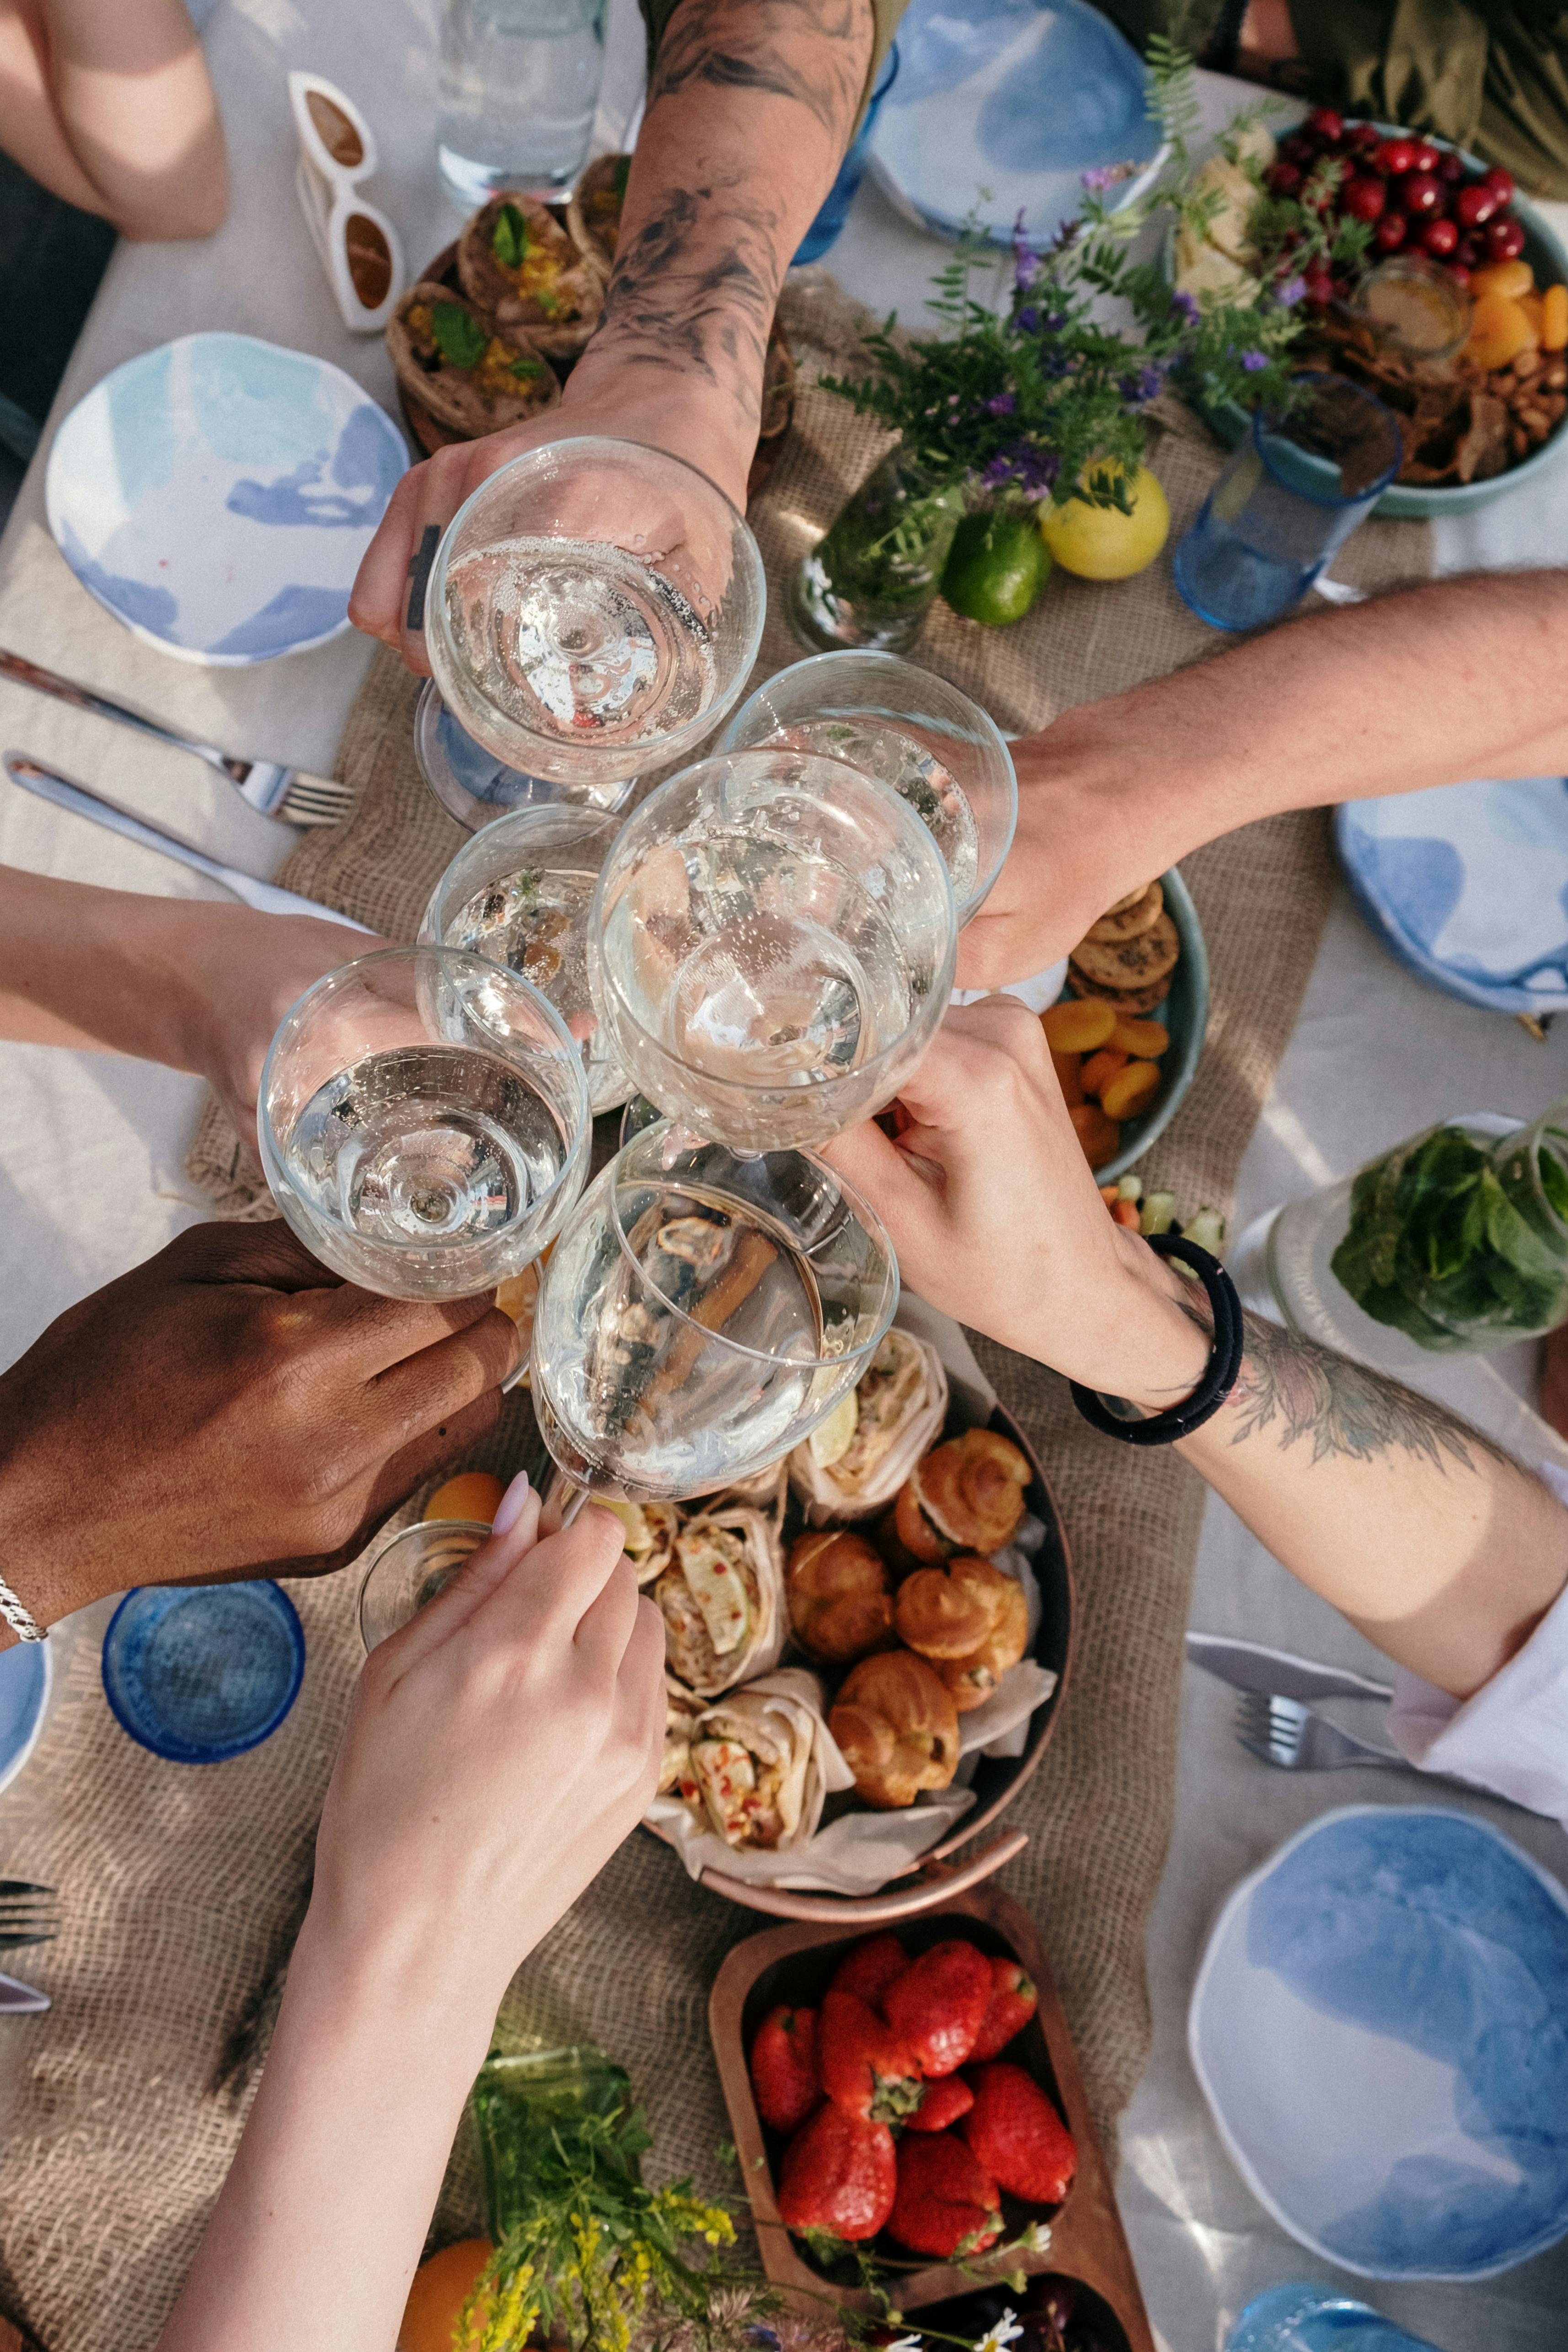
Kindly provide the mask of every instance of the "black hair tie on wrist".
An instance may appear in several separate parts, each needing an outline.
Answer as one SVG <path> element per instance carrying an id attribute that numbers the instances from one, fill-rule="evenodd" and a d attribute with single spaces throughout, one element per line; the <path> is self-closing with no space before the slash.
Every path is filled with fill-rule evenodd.
<path id="1" fill-rule="evenodd" d="M 1171 1444 L 1192 1433 L 1211 1417 L 1229 1395 L 1240 1372 L 1245 1329 L 1240 1302 L 1232 1279 L 1216 1256 L 1183 1236 L 1166 1234 L 1144 1237 L 1158 1255 L 1176 1259 L 1196 1273 L 1208 1297 L 1215 1324 L 1210 1361 L 1198 1386 L 1186 1400 L 1158 1414 L 1135 1420 L 1113 1412 L 1100 1395 L 1078 1382 L 1070 1384 L 1073 1401 L 1081 1415 L 1101 1433 L 1138 1447 Z"/>

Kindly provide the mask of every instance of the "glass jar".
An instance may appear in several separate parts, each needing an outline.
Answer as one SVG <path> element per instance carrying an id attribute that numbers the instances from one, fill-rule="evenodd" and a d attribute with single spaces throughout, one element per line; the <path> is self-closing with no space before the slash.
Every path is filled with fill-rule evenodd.
<path id="1" fill-rule="evenodd" d="M 794 576 L 789 593 L 789 617 L 798 635 L 816 648 L 866 647 L 897 652 L 911 645 L 937 591 L 952 540 L 965 510 L 963 484 L 932 475 L 900 442 L 886 455 L 844 507 Z"/>
<path id="2" fill-rule="evenodd" d="M 570 2143 L 573 2126 L 588 2117 L 608 2118 L 632 2107 L 632 2086 L 628 2073 L 593 2044 L 580 2044 L 510 2056 L 491 2054 L 474 2084 L 473 2101 L 481 2149 L 489 2236 L 498 2245 L 509 2230 L 525 2222 L 533 2209 L 539 2158 L 558 2136 Z"/>
<path id="3" fill-rule="evenodd" d="M 1411 2336 L 1377 2314 L 1371 2306 L 1304 2284 L 1277 2286 L 1254 2300 L 1239 2315 L 1227 2342 L 1226 2352 L 1437 2352 L 1437 2347 Z"/>

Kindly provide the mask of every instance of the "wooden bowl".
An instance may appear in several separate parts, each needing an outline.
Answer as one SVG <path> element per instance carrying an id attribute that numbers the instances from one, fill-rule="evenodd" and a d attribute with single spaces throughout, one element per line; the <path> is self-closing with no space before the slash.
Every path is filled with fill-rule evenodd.
<path id="1" fill-rule="evenodd" d="M 940 2263 L 900 2270 L 888 2286 L 904 2313 L 961 2296 L 1016 2271 L 1067 2276 L 1084 2285 L 1113 2312 L 1129 2352 L 1155 2352 L 1154 2341 L 1107 2168 L 1094 2136 L 1075 2055 L 1040 1942 L 1030 1915 L 1005 1892 L 988 1887 L 947 1897 L 942 1906 L 908 1924 L 905 1940 L 915 1954 L 953 1935 L 963 1936 L 987 1952 L 1017 1958 L 1039 1988 L 1037 2014 L 1004 2054 L 1031 2074 L 1064 2117 L 1077 2147 L 1077 2174 L 1061 2206 L 1048 2215 L 1051 2244 L 1041 2253 L 1002 2251 L 956 2265 Z M 779 2217 L 774 2180 L 786 2139 L 762 2124 L 756 2108 L 747 2060 L 751 2041 L 765 2013 L 779 2002 L 815 2004 L 862 1923 L 857 1919 L 832 1926 L 812 1923 L 779 1927 L 734 1947 L 720 1969 L 709 2000 L 709 2028 L 742 2178 L 747 2186 L 765 2272 L 795 2309 L 821 2315 L 824 2294 L 843 2308 L 870 2313 L 875 2308 L 848 2261 L 826 2269 L 784 2227 Z M 1005 2197 L 1004 2246 L 1039 2210 Z M 906 2265 L 911 2258 L 888 2241 L 889 2260 Z M 873 2258 L 884 2249 L 880 2239 L 872 2243 Z"/>
<path id="2" fill-rule="evenodd" d="M 709 1867 L 701 1873 L 701 1885 L 740 1904 L 783 1919 L 845 1924 L 845 1932 L 914 1916 L 943 1905 L 1002 1867 L 1028 1843 L 1026 1831 L 1007 1832 L 955 1868 L 948 1859 L 994 1824 L 1037 1768 L 1055 1726 L 1069 1676 L 1072 1648 L 1073 1588 L 1066 1534 L 1056 1501 L 1038 1456 L 1018 1422 L 998 1403 L 988 1424 L 1016 1444 L 1030 1464 L 1032 1476 L 1026 1492 L 1026 1507 L 1045 1524 L 1045 1538 L 1032 1565 L 1040 1589 L 1041 1612 L 1032 1655 L 1058 1676 L 1054 1691 L 1031 1715 L 1024 1753 L 1013 1759 L 979 1758 L 971 1783 L 977 1801 L 950 1832 L 904 1873 L 873 1894 L 853 1896 L 751 1884 Z M 953 1435 L 974 1424 L 955 1398 L 943 1433 Z"/>

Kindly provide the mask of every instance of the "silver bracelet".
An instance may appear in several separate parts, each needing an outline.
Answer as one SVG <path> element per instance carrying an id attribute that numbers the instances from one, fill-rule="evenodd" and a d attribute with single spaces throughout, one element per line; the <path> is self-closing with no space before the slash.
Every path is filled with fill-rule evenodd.
<path id="1" fill-rule="evenodd" d="M 47 1631 L 39 1626 L 30 1612 L 4 1579 L 0 1576 L 0 1614 L 22 1643 L 41 1642 L 47 1639 Z"/>

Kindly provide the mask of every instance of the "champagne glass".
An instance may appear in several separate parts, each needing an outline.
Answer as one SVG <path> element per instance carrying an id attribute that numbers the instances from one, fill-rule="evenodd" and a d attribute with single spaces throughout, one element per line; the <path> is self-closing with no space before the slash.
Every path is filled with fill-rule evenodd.
<path id="1" fill-rule="evenodd" d="M 447 709 L 462 730 L 507 768 L 601 806 L 616 806 L 641 766 L 668 763 L 695 750 L 737 701 L 759 645 L 766 591 L 760 554 L 741 517 L 706 477 L 677 458 L 639 443 L 581 436 L 527 452 L 488 477 L 457 512 L 437 548 L 425 596 L 425 639 L 432 672 Z"/>
<path id="2" fill-rule="evenodd" d="M 610 1050 L 650 1099 L 704 1136 L 741 1151 L 767 1152 L 816 1145 L 886 1105 L 915 1066 L 942 1016 L 952 986 L 956 924 L 949 874 L 928 827 L 895 792 L 841 762 L 777 749 L 709 759 L 665 782 L 640 805 L 617 836 L 600 877 L 588 937 L 590 987 Z"/>
<path id="3" fill-rule="evenodd" d="M 874 1211 L 826 1162 L 802 1151 L 744 1158 L 664 1120 L 638 1135 L 599 1176 L 563 1230 L 543 1274 L 534 1325 L 529 1381 L 541 1433 L 558 1465 L 582 1486 L 637 1497 L 677 1498 L 718 1488 L 776 1461 L 821 1423 L 862 1374 L 897 1306 L 898 1276 L 892 1244 Z"/>
<path id="4" fill-rule="evenodd" d="M 378 1552 L 361 1583 L 358 1604 L 358 1623 L 367 1653 L 397 1631 L 442 1590 L 492 1532 L 485 1522 L 465 1520 L 421 1521 L 402 1530 Z"/>
<path id="5" fill-rule="evenodd" d="M 891 786 L 915 809 L 929 827 L 948 866 L 960 929 L 977 911 L 996 881 L 1011 845 L 1019 810 L 1016 774 L 1008 745 L 988 713 L 949 682 L 887 652 L 837 650 L 799 662 L 765 681 L 732 719 L 719 746 L 723 752 L 777 746 L 838 760 Z"/>
<path id="6" fill-rule="evenodd" d="M 427 1299 L 471 1296 L 522 1271 L 556 1234 L 583 1185 L 591 1126 L 580 1050 L 554 1008 L 526 981 L 489 960 L 442 948 L 380 950 L 329 973 L 299 999 L 277 1028 L 262 1075 L 257 1123 L 263 1164 L 278 1208 L 307 1246 L 343 1277 L 386 1296 Z"/>
<path id="7" fill-rule="evenodd" d="M 538 989 L 570 1026 L 591 1024 L 593 1033 L 582 1045 L 593 1114 L 622 1105 L 634 1088 L 608 1049 L 593 1015 L 587 975 L 588 919 L 599 873 L 620 827 L 620 818 L 578 803 L 558 803 L 522 809 L 489 824 L 461 849 L 437 884 L 423 918 L 420 940 L 483 955 L 507 966 Z"/>

